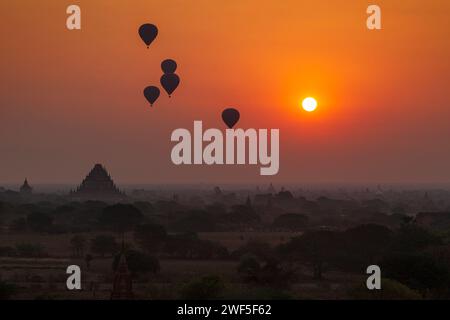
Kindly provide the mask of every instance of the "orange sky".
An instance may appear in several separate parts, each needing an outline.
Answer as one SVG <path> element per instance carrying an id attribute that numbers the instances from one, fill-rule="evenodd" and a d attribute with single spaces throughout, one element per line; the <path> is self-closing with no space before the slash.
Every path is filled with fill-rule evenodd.
<path id="1" fill-rule="evenodd" d="M 78 182 L 96 162 L 101 162 L 109 169 L 118 183 L 277 182 L 449 182 L 450 95 L 449 91 L 450 75 L 450 2 L 446 0 L 333 1 L 269 0 L 192 1 L 145 0 L 33 1 L 18 0 L 0 2 L 0 28 L 2 43 L 0 66 L 0 182 L 20 182 L 25 176 L 36 183 Z M 191 128 L 194 120 L 203 120 L 205 127 L 224 128 L 219 114 L 228 105 L 240 109 L 241 117 L 238 128 L 280 128 L 280 173 L 272 177 L 259 177 L 259 166 L 173 166 L 170 159 L 170 132 L 179 127 Z M 165 57 L 177 60 L 181 83 L 171 100 L 163 93 L 152 110 L 142 96 L 143 87 L 159 84 L 160 63 Z M 66 7 L 71 4 L 79 4 L 82 11 L 82 31 L 68 31 L 65 26 Z M 368 31 L 365 26 L 367 5 L 374 3 L 382 7 L 382 31 Z M 138 26 L 147 22 L 157 25 L 160 33 L 148 51 L 137 35 Z M 314 114 L 301 111 L 297 104 L 306 96 L 316 96 L 320 106 Z"/>

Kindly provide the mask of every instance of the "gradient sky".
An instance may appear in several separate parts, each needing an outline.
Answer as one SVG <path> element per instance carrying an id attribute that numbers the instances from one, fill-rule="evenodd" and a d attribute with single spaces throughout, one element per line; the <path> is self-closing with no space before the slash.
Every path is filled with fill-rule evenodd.
<path id="1" fill-rule="evenodd" d="M 104 163 L 118 183 L 229 183 L 252 182 L 262 183 L 343 182 L 353 183 L 376 182 L 450 182 L 450 41 L 450 0 L 333 1 L 327 0 L 231 0 L 227 1 L 139 0 L 32 1 L 17 0 L 0 2 L 1 57 L 0 62 L 0 183 L 19 183 L 25 176 L 33 183 L 78 183 L 96 162 Z M 174 166 L 170 159 L 170 133 L 177 128 L 191 128 L 194 120 L 203 120 L 205 127 L 225 128 L 219 114 L 228 105 L 241 111 L 240 128 L 280 128 L 280 170 L 277 176 L 259 177 L 259 166 Z M 143 98 L 142 89 L 149 85 L 158 85 L 161 74 L 160 63 L 165 57 L 177 60 L 181 83 L 171 100 L 163 93 L 152 110 Z M 68 31 L 65 26 L 67 7 L 70 3 L 80 5 L 82 12 L 82 31 Z M 366 30 L 366 7 L 373 3 L 382 6 L 382 31 Z M 148 51 L 137 35 L 138 26 L 147 22 L 158 25 L 159 34 Z M 315 113 L 306 113 L 299 108 L 299 102 L 306 96 L 316 96 L 320 106 Z"/>

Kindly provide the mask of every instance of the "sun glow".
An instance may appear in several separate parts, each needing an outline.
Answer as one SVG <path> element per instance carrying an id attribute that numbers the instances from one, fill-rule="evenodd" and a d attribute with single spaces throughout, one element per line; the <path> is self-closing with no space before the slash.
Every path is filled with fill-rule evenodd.
<path id="1" fill-rule="evenodd" d="M 317 102 L 314 98 L 310 97 L 306 97 L 302 102 L 302 106 L 305 111 L 310 112 L 314 111 L 317 107 Z"/>

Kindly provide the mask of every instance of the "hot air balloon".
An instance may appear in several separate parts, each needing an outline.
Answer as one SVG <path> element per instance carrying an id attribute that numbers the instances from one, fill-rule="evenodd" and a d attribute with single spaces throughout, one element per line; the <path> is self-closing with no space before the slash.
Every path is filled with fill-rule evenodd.
<path id="1" fill-rule="evenodd" d="M 173 73 L 168 73 L 170 74 L 163 74 L 160 80 L 160 82 L 162 86 L 170 97 L 171 95 L 178 86 L 180 82 L 180 80 L 179 76 Z"/>
<path id="2" fill-rule="evenodd" d="M 145 98 L 147 99 L 151 106 L 153 106 L 153 104 L 158 98 L 160 94 L 160 91 L 158 87 L 154 86 L 149 86 L 145 88 L 143 93 L 144 93 Z"/>
<path id="3" fill-rule="evenodd" d="M 222 113 L 222 118 L 224 122 L 230 129 L 234 127 L 234 125 L 238 122 L 240 118 L 240 114 L 239 111 L 233 108 L 226 108 Z"/>
<path id="4" fill-rule="evenodd" d="M 174 73 L 175 72 L 177 67 L 177 63 L 174 60 L 170 59 L 166 59 L 161 63 L 161 67 L 162 71 L 166 74 Z"/>
<path id="5" fill-rule="evenodd" d="M 156 37 L 158 33 L 158 30 L 156 26 L 152 24 L 144 24 L 140 26 L 139 30 L 139 34 L 141 38 L 147 46 L 147 49 L 152 42 L 153 42 Z"/>

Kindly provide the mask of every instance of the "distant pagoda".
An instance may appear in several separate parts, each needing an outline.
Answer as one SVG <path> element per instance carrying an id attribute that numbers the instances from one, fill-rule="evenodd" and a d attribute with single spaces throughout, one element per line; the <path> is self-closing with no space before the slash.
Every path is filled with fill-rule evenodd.
<path id="1" fill-rule="evenodd" d="M 125 254 L 124 244 L 122 242 L 122 249 L 120 253 L 118 264 L 114 274 L 113 286 L 110 299 L 113 300 L 130 300 L 134 298 L 132 286 L 132 281 L 131 274 L 129 270 Z"/>
<path id="2" fill-rule="evenodd" d="M 26 178 L 23 184 L 20 188 L 20 194 L 24 196 L 28 196 L 32 194 L 32 188 L 29 184 Z"/>
<path id="3" fill-rule="evenodd" d="M 111 177 L 105 168 L 100 164 L 96 164 L 86 177 L 81 184 L 76 190 L 71 192 L 70 196 L 74 199 L 79 200 L 92 200 L 113 201 L 117 201 L 122 200 L 126 197 L 124 193 L 119 190 L 114 183 Z"/>

